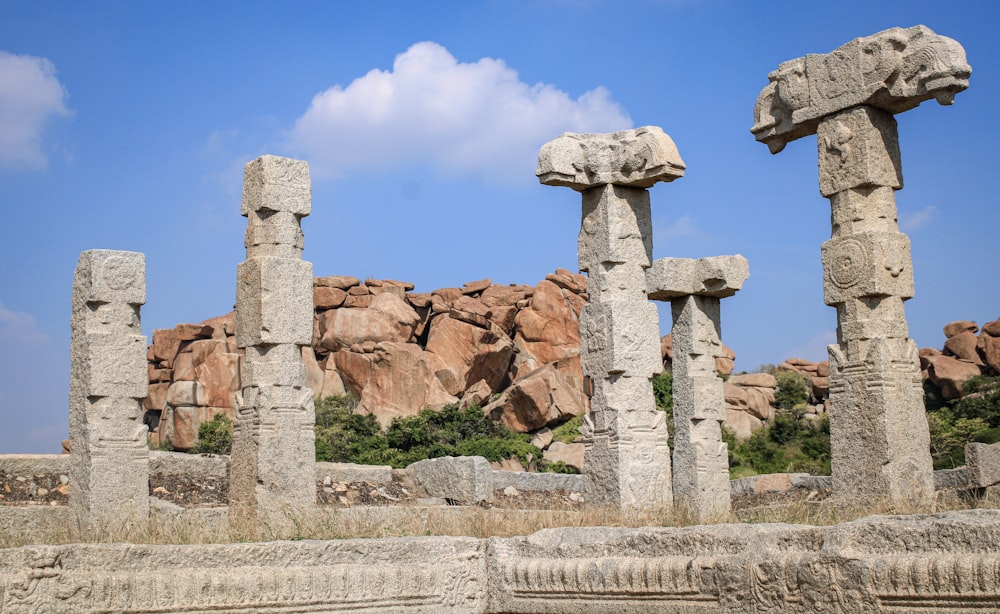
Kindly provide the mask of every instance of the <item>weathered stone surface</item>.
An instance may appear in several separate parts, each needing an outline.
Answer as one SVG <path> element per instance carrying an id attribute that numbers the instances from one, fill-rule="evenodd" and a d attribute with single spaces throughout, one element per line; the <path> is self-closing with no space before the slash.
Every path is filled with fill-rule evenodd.
<path id="1" fill-rule="evenodd" d="M 511 429 L 518 432 L 527 432 L 539 429 L 547 425 L 564 421 L 574 416 L 583 414 L 586 409 L 580 389 L 566 375 L 552 364 L 548 364 L 514 383 L 500 398 L 484 407 L 484 411 L 494 419 L 498 419 Z"/>
<path id="2" fill-rule="evenodd" d="M 672 140 L 658 126 L 647 126 L 606 134 L 582 134 L 566 133 L 542 146 L 536 173 L 542 184 L 568 187 L 579 191 L 605 184 L 647 188 L 659 181 L 668 182 L 683 176 L 685 166 Z"/>
<path id="3" fill-rule="evenodd" d="M 517 353 L 514 359 L 513 371 L 515 380 L 522 378 L 547 363 L 562 363 L 568 369 L 574 367 L 574 359 L 578 360 L 580 355 L 580 317 L 566 297 L 563 290 L 548 280 L 538 283 L 527 307 L 518 313 L 515 319 L 515 334 L 513 340 Z"/>
<path id="4" fill-rule="evenodd" d="M 970 485 L 981 488 L 985 488 L 1000 483 L 1000 445 L 975 442 L 968 442 L 965 447 L 965 457 L 967 470 L 970 480 Z"/>
<path id="5" fill-rule="evenodd" d="M 514 354 L 514 347 L 512 341 L 498 328 L 484 329 L 446 315 L 433 318 L 427 340 L 426 350 L 439 356 L 452 372 L 450 380 L 456 383 L 452 388 L 446 387 L 450 395 L 458 395 L 478 381 L 484 380 L 489 387 L 490 393 L 501 389 Z"/>
<path id="6" fill-rule="evenodd" d="M 981 354 L 986 365 L 995 375 L 1000 375 L 1000 320 L 996 320 L 985 325 L 977 340 L 977 349 Z"/>
<path id="7" fill-rule="evenodd" d="M 375 415 L 383 426 L 388 426 L 392 418 L 416 415 L 423 408 L 439 408 L 458 401 L 456 397 L 448 393 L 436 375 L 435 371 L 443 366 L 434 354 L 421 350 L 418 345 L 389 342 L 377 343 L 373 353 L 359 353 L 348 350 L 340 350 L 332 355 L 338 372 L 343 379 L 346 388 L 359 397 L 358 413 Z"/>
<path id="8" fill-rule="evenodd" d="M 817 133 L 820 192 L 831 200 L 832 237 L 822 247 L 825 302 L 838 310 L 838 344 L 830 346 L 830 419 L 834 492 L 858 505 L 884 503 L 906 509 L 929 508 L 933 499 L 933 476 L 916 345 L 908 337 L 903 301 L 915 294 L 909 240 L 898 230 L 894 191 L 903 187 L 895 113 L 906 111 L 931 98 L 950 105 L 956 93 L 966 89 L 971 70 L 960 45 L 921 26 L 906 29 L 895 28 L 853 41 L 826 55 L 811 55 L 781 64 L 758 99 L 752 133 L 775 154 L 790 140 Z"/>
<path id="9" fill-rule="evenodd" d="M 551 463 L 562 462 L 567 466 L 572 467 L 583 473 L 585 468 L 585 447 L 583 443 L 573 443 L 569 444 L 557 441 L 551 443 L 549 447 L 544 450 L 543 457 L 546 461 Z"/>
<path id="10" fill-rule="evenodd" d="M 295 530 L 293 519 L 311 516 L 316 504 L 313 392 L 307 385 L 301 347 L 310 345 L 313 335 L 313 285 L 312 264 L 301 260 L 303 241 L 301 219 L 311 211 L 311 184 L 307 162 L 272 156 L 262 156 L 246 165 L 241 213 L 248 218 L 246 237 L 247 259 L 237 267 L 236 343 L 245 352 L 241 368 L 241 390 L 236 394 L 230 492 L 231 513 L 229 518 L 234 528 L 263 527 L 279 535 Z"/>
<path id="11" fill-rule="evenodd" d="M 908 110 L 931 98 L 942 104 L 950 104 L 957 93 L 967 88 L 971 69 L 966 62 L 964 49 L 956 41 L 936 34 L 923 25 L 905 29 L 894 28 L 851 41 L 827 54 L 813 54 L 785 62 L 769 75 L 769 82 L 759 95 L 755 109 L 755 123 L 751 131 L 758 141 L 766 143 L 772 153 L 779 153 L 788 142 L 815 133 L 824 118 L 852 107 L 867 105 L 894 114 Z"/>
<path id="12" fill-rule="evenodd" d="M 722 380 L 718 376 L 716 362 L 721 355 L 720 297 L 733 295 L 749 275 L 747 261 L 741 256 L 696 259 L 658 259 L 647 273 L 647 292 L 650 298 L 670 300 L 673 320 L 672 330 L 674 423 L 673 480 L 674 504 L 685 514 L 702 523 L 727 517 L 730 511 L 730 500 L 727 445 L 723 443 L 721 427 L 726 418 L 726 404 Z"/>
<path id="13" fill-rule="evenodd" d="M 407 466 L 406 471 L 424 491 L 427 496 L 445 498 L 461 504 L 472 505 L 485 501 L 492 501 L 494 488 L 492 470 L 489 463 L 485 458 L 476 456 L 466 457 L 446 457 L 423 460 Z"/>
<path id="14" fill-rule="evenodd" d="M 925 516 L 874 516 L 835 526 L 764 524 L 717 525 L 706 527 L 600 527 L 551 529 L 512 538 L 423 537 L 196 545 L 87 544 L 9 548 L 0 552 L 0 587 L 4 587 L 5 612 L 157 611 L 166 614 L 195 611 L 334 611 L 469 614 L 556 612 L 716 612 L 730 614 L 771 611 L 803 614 L 907 611 L 948 613 L 988 611 L 1000 595 L 997 552 L 1000 548 L 1000 514 L 995 510 L 977 510 Z M 587 476 L 549 476 L 569 489 Z M 510 480 L 542 478 L 536 475 L 504 473 Z"/>
<path id="15" fill-rule="evenodd" d="M 697 259 L 673 258 L 664 258 L 653 261 L 652 266 L 646 271 L 647 293 L 651 300 L 669 300 L 691 295 L 719 298 L 729 297 L 735 294 L 749 276 L 749 268 L 747 260 L 739 255 L 734 256 L 720 256 Z"/>
<path id="16" fill-rule="evenodd" d="M 417 313 L 402 299 L 391 293 L 383 293 L 372 298 L 370 306 L 364 309 L 334 309 L 324 312 L 320 317 L 321 347 L 333 352 L 366 341 L 405 343 L 409 341 L 419 320 Z"/>
<path id="17" fill-rule="evenodd" d="M 145 301 L 145 259 L 142 253 L 104 250 L 82 252 L 75 271 L 72 298 L 70 376 L 70 438 L 73 462 L 70 474 L 73 486 L 69 503 L 82 526 L 113 527 L 120 523 L 145 522 L 149 515 L 148 488 L 149 469 L 148 430 L 142 419 L 142 402 L 147 395 L 146 338 L 141 335 L 140 307 Z"/>
<path id="18" fill-rule="evenodd" d="M 313 291 L 313 296 L 314 308 L 317 310 L 325 310 L 339 307 L 344 304 L 347 297 L 347 292 L 338 288 L 319 286 L 314 286 Z"/>
<path id="19" fill-rule="evenodd" d="M 945 343 L 943 353 L 971 363 L 981 367 L 985 365 L 977 350 L 978 342 L 978 337 L 972 331 L 964 331 L 948 338 Z"/>
<path id="20" fill-rule="evenodd" d="M 927 369 L 928 378 L 940 389 L 945 400 L 953 400 L 962 396 L 962 387 L 969 378 L 982 374 L 980 368 L 973 364 L 950 356 L 941 355 L 937 356 L 929 356 L 924 359 L 928 364 Z"/>
<path id="21" fill-rule="evenodd" d="M 755 431 L 763 427 L 764 422 L 759 418 L 741 409 L 733 409 L 728 406 L 728 401 L 727 399 L 726 418 L 725 425 L 735 436 L 738 441 L 744 441 L 750 437 Z"/>
<path id="22" fill-rule="evenodd" d="M 946 338 L 949 339 L 963 332 L 970 332 L 974 334 L 978 332 L 979 328 L 976 322 L 970 321 L 955 321 L 947 324 L 943 327 L 943 331 Z"/>

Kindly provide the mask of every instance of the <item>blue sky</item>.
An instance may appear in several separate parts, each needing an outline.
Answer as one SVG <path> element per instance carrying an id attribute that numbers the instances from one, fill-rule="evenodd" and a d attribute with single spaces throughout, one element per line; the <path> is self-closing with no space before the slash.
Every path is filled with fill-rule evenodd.
<path id="1" fill-rule="evenodd" d="M 1000 2 L 923 1 L 759 2 L 712 0 L 408 2 L 0 2 L 0 404 L 0 453 L 57 451 L 68 430 L 69 326 L 72 275 L 80 251 L 98 248 L 142 251 L 147 258 L 147 302 L 141 313 L 145 332 L 222 315 L 235 303 L 235 267 L 244 257 L 239 206 L 243 164 L 266 152 L 310 160 L 313 177 L 313 214 L 304 221 L 305 255 L 318 274 L 411 280 L 421 292 L 491 276 L 498 283 L 535 283 L 557 267 L 575 269 L 581 198 L 569 189 L 540 186 L 533 174 L 539 145 L 565 131 L 608 131 L 653 124 L 671 134 L 688 167 L 686 178 L 653 188 L 654 257 L 696 257 L 741 253 L 749 259 L 751 275 L 740 294 L 723 302 L 723 337 L 745 371 L 795 355 L 820 361 L 833 338 L 835 311 L 823 304 L 820 244 L 830 236 L 829 205 L 818 192 L 815 138 L 801 139 L 774 157 L 749 134 L 756 96 L 780 62 L 811 53 L 825 53 L 852 39 L 892 27 L 922 24 L 963 44 L 973 69 L 970 88 L 949 108 L 929 102 L 898 117 L 905 188 L 896 194 L 902 227 L 912 240 L 917 296 L 906 304 L 911 335 L 921 347 L 941 347 L 943 324 L 960 318 L 984 322 L 1000 317 L 1000 295 L 994 271 L 1000 210 L 996 205 L 996 102 L 1000 96 Z M 669 327 L 669 311 L 661 310 L 661 329 Z"/>

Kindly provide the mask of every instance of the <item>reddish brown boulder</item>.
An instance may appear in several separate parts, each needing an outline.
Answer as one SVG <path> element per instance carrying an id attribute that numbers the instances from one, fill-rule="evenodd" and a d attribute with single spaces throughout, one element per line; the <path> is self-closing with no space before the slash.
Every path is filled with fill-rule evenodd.
<path id="1" fill-rule="evenodd" d="M 543 365 L 551 363 L 562 363 L 566 369 L 573 369 L 568 359 L 575 359 L 579 365 L 580 348 L 579 317 L 565 294 L 571 294 L 550 281 L 542 281 L 537 286 L 528 306 L 517 314 L 515 321 L 515 332 L 514 343 L 517 350 L 513 370 L 513 380 L 521 379 Z"/>
<path id="2" fill-rule="evenodd" d="M 943 330 L 945 337 L 949 339 L 954 336 L 962 332 L 967 332 L 976 333 L 979 329 L 977 323 L 972 321 L 955 321 L 944 326 Z"/>
<path id="3" fill-rule="evenodd" d="M 580 388 L 554 365 L 548 364 L 529 374 L 514 384 L 498 399 L 483 410 L 494 419 L 499 419 L 510 429 L 520 432 L 533 431 L 553 423 L 559 423 L 586 411 Z"/>
<path id="4" fill-rule="evenodd" d="M 340 307 L 345 301 L 347 297 L 347 293 L 344 289 L 320 286 L 313 287 L 314 308 L 319 311 Z"/>
<path id="5" fill-rule="evenodd" d="M 210 336 L 217 339 L 235 335 L 235 323 L 236 315 L 234 310 L 227 314 L 206 320 L 201 325 L 210 327 L 212 331 Z"/>
<path id="6" fill-rule="evenodd" d="M 241 355 L 227 352 L 225 345 L 220 345 L 195 368 L 196 381 L 202 386 L 202 404 L 208 406 L 230 410 L 235 407 L 235 393 L 240 390 L 241 383 L 240 376 Z"/>
<path id="7" fill-rule="evenodd" d="M 947 339 L 944 345 L 943 354 L 952 356 L 979 366 L 985 365 L 977 350 L 978 339 L 974 332 L 967 330 L 963 330 Z"/>
<path id="8" fill-rule="evenodd" d="M 722 343 L 720 347 L 721 355 L 715 359 L 715 367 L 718 374 L 725 377 L 731 375 L 734 369 L 735 353 L 732 349 Z M 662 343 L 661 345 L 661 352 L 662 350 Z"/>
<path id="9" fill-rule="evenodd" d="M 420 316 L 402 299 L 392 293 L 383 293 L 372 298 L 371 306 L 366 309 L 334 309 L 324 312 L 320 321 L 321 347 L 330 351 L 335 351 L 364 341 L 405 343 L 411 339 Z"/>
<path id="10" fill-rule="evenodd" d="M 556 269 L 555 274 L 547 274 L 546 280 L 551 281 L 560 287 L 569 291 L 575 294 L 581 294 L 586 292 L 587 282 L 588 278 L 585 275 L 574 273 L 566 269 Z"/>
<path id="11" fill-rule="evenodd" d="M 484 329 L 448 315 L 439 315 L 432 320 L 427 340 L 426 350 L 440 357 L 452 374 L 442 382 L 450 394 L 459 395 L 468 387 L 480 380 L 485 380 L 492 392 L 498 390 L 505 381 L 514 350 L 511 340 L 498 328 Z"/>
<path id="12" fill-rule="evenodd" d="M 359 278 L 348 276 L 327 276 L 325 277 L 316 277 L 313 281 L 314 286 L 337 288 L 339 289 L 346 290 L 360 284 Z"/>
<path id="13" fill-rule="evenodd" d="M 747 412 L 737 409 L 733 409 L 727 406 L 725 427 L 730 430 L 738 441 L 744 441 L 750 437 L 753 432 L 763 427 L 764 423 L 763 421 Z"/>
<path id="14" fill-rule="evenodd" d="M 154 360 L 159 361 L 163 367 L 172 368 L 174 359 L 179 349 L 180 344 L 180 340 L 173 329 L 157 329 L 153 331 L 153 342 L 151 348 Z"/>
<path id="15" fill-rule="evenodd" d="M 774 377 L 765 373 L 735 375 L 723 384 L 725 402 L 728 409 L 746 412 L 761 420 L 767 420 L 774 416 L 775 391 L 776 383 Z"/>
<path id="16" fill-rule="evenodd" d="M 147 396 L 144 400 L 143 407 L 148 410 L 162 410 L 166 407 L 167 391 L 170 386 L 170 382 L 164 382 L 160 383 L 149 384 Z"/>
<path id="17" fill-rule="evenodd" d="M 990 322 L 984 325 L 977 341 L 977 349 L 981 354 L 987 367 L 995 374 L 1000 375 L 1000 319 Z"/>
<path id="18" fill-rule="evenodd" d="M 465 295 L 471 295 L 480 293 L 492 285 L 492 281 L 490 277 L 482 280 L 467 282 L 463 284 L 462 293 Z"/>
<path id="19" fill-rule="evenodd" d="M 661 355 L 664 364 L 668 366 L 672 364 L 673 357 L 672 338 L 672 334 L 668 334 L 661 337 L 660 343 Z"/>
<path id="20" fill-rule="evenodd" d="M 435 374 L 435 355 L 424 351 L 415 344 L 380 342 L 373 353 L 359 353 L 348 350 L 340 350 L 333 354 L 337 370 L 349 391 L 359 397 L 356 413 L 373 414 L 383 426 L 388 426 L 393 417 L 414 416 L 423 408 L 439 408 L 458 401 L 455 396 L 448 394 Z M 389 296 L 396 298 L 389 293 L 378 297 Z"/>
<path id="21" fill-rule="evenodd" d="M 936 356 L 928 356 L 924 359 L 928 362 L 927 373 L 929 378 L 941 391 L 944 400 L 951 400 L 959 398 L 962 393 L 962 385 L 970 378 L 981 374 L 980 368 L 974 364 L 949 356 L 940 355 Z"/>

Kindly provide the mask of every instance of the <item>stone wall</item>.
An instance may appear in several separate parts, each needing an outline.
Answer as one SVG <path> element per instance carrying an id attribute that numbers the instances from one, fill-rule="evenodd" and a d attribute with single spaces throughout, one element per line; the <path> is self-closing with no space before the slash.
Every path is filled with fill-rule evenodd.
<path id="1" fill-rule="evenodd" d="M 651 611 L 688 614 L 782 612 L 802 613 L 911 612 L 967 613 L 994 610 L 1000 598 L 1000 511 L 981 510 L 912 517 L 873 517 L 832 527 L 745 524 L 682 528 L 601 528 L 549 529 L 524 537 L 480 539 L 457 537 L 429 537 L 211 545 L 81 544 L 0 549 L 0 612 L 150 612 L 235 611 L 276 612 L 303 611 L 486 613 L 615 613 Z"/>

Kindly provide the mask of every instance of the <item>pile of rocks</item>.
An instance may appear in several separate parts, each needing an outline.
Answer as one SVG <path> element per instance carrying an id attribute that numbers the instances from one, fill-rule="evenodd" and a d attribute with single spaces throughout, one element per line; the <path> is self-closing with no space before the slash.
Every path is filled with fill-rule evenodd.
<path id="1" fill-rule="evenodd" d="M 985 324 L 980 331 L 976 321 L 954 321 L 943 327 L 946 340 L 942 351 L 931 348 L 924 348 L 919 351 L 921 367 L 924 379 L 928 379 L 937 387 L 943 400 L 953 400 L 962 396 L 962 387 L 967 380 L 977 375 L 1000 375 L 1000 318 Z"/>
<path id="2" fill-rule="evenodd" d="M 497 285 L 486 279 L 427 293 L 415 293 L 412 283 L 338 276 L 314 278 L 314 330 L 312 346 L 301 349 L 309 386 L 318 398 L 351 393 L 359 398 L 358 412 L 375 415 L 384 426 L 396 417 L 416 415 L 422 408 L 439 408 L 453 403 L 482 405 L 489 414 L 518 432 L 530 432 L 556 425 L 587 411 L 580 362 L 579 314 L 587 300 L 586 277 L 561 268 L 536 285 Z M 234 395 L 239 390 L 241 353 L 235 345 L 235 317 L 233 313 L 198 324 L 181 324 L 172 329 L 156 330 L 148 353 L 150 393 L 144 404 L 154 443 L 168 441 L 177 450 L 188 450 L 196 444 L 198 425 L 219 413 L 233 417 Z"/>

